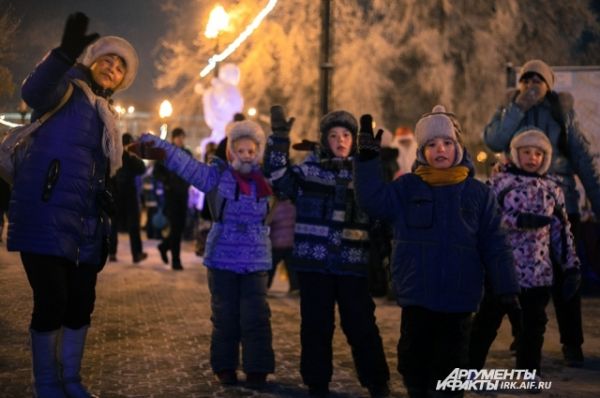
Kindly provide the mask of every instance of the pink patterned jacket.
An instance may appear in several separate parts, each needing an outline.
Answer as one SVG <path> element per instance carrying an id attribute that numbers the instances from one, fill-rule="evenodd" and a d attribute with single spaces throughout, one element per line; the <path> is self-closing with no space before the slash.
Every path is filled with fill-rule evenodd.
<path id="1" fill-rule="evenodd" d="M 575 251 L 571 229 L 565 208 L 565 200 L 562 191 L 551 175 L 541 176 L 523 171 L 510 165 L 490 179 L 489 184 L 497 197 L 502 214 L 502 222 L 508 233 L 509 244 L 512 246 L 516 270 L 520 286 L 524 288 L 551 286 L 553 282 L 553 261 L 559 261 L 563 271 L 569 268 L 579 267 L 580 263 Z M 517 220 L 519 215 L 525 213 L 551 217 L 550 223 L 543 227 L 531 229 L 519 228 Z"/>

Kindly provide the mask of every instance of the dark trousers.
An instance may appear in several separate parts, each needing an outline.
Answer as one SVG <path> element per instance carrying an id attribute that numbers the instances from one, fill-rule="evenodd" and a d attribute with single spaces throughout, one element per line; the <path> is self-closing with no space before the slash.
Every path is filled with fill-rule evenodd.
<path id="1" fill-rule="evenodd" d="M 359 381 L 363 386 L 380 385 L 389 380 L 389 371 L 374 313 L 375 305 L 369 293 L 367 278 L 348 276 L 330 275 L 308 272 L 297 272 L 300 287 L 301 309 L 301 374 L 305 385 L 325 385 L 330 382 L 332 375 L 332 342 L 335 325 L 335 303 L 338 303 L 342 329 L 350 345 Z"/>
<path id="2" fill-rule="evenodd" d="M 208 282 L 211 295 L 211 319 L 213 326 L 210 350 L 211 367 L 215 373 L 225 370 L 237 370 L 239 362 L 239 347 L 241 342 L 242 350 L 242 365 L 244 372 L 270 373 L 274 372 L 274 353 L 272 347 L 272 335 L 270 321 L 270 309 L 266 299 L 267 283 L 267 272 L 256 272 L 248 274 L 238 274 L 233 272 L 214 269 L 208 269 Z"/>
<path id="3" fill-rule="evenodd" d="M 45 332 L 58 329 L 63 325 L 72 329 L 77 329 L 90 324 L 95 301 L 95 287 L 97 278 L 98 266 L 87 264 L 76 264 L 60 257 L 21 252 L 21 259 L 25 269 L 29 283 L 32 289 L 34 303 L 30 328 L 38 332 Z"/>
<path id="4" fill-rule="evenodd" d="M 521 303 L 523 315 L 523 326 L 517 347 L 517 359 L 516 368 L 523 369 L 535 370 L 540 374 L 540 368 L 544 336 L 548 319 L 545 310 L 550 298 L 550 289 L 546 287 L 536 287 L 538 288 L 522 289 L 519 299 Z"/>
<path id="5" fill-rule="evenodd" d="M 569 301 L 565 301 L 562 294 L 562 286 L 564 279 L 563 271 L 558 264 L 555 264 L 554 271 L 554 283 L 552 289 L 552 298 L 555 309 L 557 321 L 559 327 L 560 339 L 561 344 L 565 345 L 578 347 L 582 345 L 584 340 L 582 324 L 581 301 L 581 294 L 580 289 Z M 569 215 L 569 219 L 576 246 L 580 239 L 580 220 L 579 215 Z"/>
<path id="6" fill-rule="evenodd" d="M 140 211 L 138 202 L 136 201 L 128 201 L 126 206 L 121 207 L 117 210 L 117 214 L 111 220 L 110 243 L 109 254 L 116 256 L 118 244 L 118 229 L 121 221 L 123 221 L 126 226 L 130 240 L 130 247 L 132 256 L 135 256 L 143 252 L 140 229 Z"/>
<path id="7" fill-rule="evenodd" d="M 546 324 L 548 319 L 545 310 L 550 298 L 550 287 L 538 287 L 536 288 L 522 289 L 519 299 L 522 308 L 519 321 L 521 325 L 517 337 L 517 350 L 516 369 L 527 369 L 540 371 L 542 349 Z M 486 294 L 478 312 L 474 318 L 469 349 L 469 368 L 480 369 L 484 367 L 489 349 L 495 339 L 503 318 L 507 312 L 505 308 L 498 304 L 497 300 L 489 294 Z"/>
<path id="8" fill-rule="evenodd" d="M 289 291 L 298 290 L 298 282 L 296 273 L 294 269 L 289 266 L 293 251 L 293 248 L 272 248 L 272 268 L 268 272 L 268 287 L 270 288 L 272 284 L 276 270 L 277 266 L 279 262 L 283 261 L 288 275 L 289 283 Z"/>
<path id="9" fill-rule="evenodd" d="M 410 397 L 426 397 L 428 392 L 435 391 L 438 380 L 443 380 L 456 368 L 465 368 L 467 363 L 469 335 L 471 328 L 471 313 L 445 313 L 433 311 L 417 306 L 407 306 L 402 309 L 400 338 L 398 344 L 398 370 L 402 377 Z M 462 392 L 452 391 L 439 391 L 440 395 L 446 395 L 460 396 Z"/>
<path id="10" fill-rule="evenodd" d="M 166 214 L 169 221 L 169 235 L 160 242 L 160 247 L 171 251 L 172 260 L 172 264 L 181 264 L 180 253 L 181 242 L 187 215 L 187 194 L 185 197 L 181 196 L 174 195 L 167 197 Z"/>

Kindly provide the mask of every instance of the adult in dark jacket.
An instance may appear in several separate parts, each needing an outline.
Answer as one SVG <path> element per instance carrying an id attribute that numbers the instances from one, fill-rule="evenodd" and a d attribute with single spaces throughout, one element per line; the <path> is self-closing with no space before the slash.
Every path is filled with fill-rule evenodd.
<path id="1" fill-rule="evenodd" d="M 600 220 L 600 176 L 594 165 L 588 141 L 579 129 L 575 113 L 572 107 L 572 101 L 561 101 L 559 94 L 552 90 L 554 85 L 554 74 L 551 68 L 541 60 L 530 60 L 523 65 L 518 84 L 518 90 L 510 95 L 510 100 L 496 112 L 484 132 L 484 141 L 494 151 L 510 153 L 510 142 L 517 131 L 526 126 L 535 126 L 547 134 L 552 146 L 552 161 L 548 172 L 555 175 L 565 196 L 567 214 L 576 243 L 579 239 L 580 214 L 578 206 L 579 194 L 575 185 L 575 175 L 579 176 L 596 217 Z M 584 358 L 581 346 L 584 340 L 582 327 L 580 290 L 568 301 L 562 296 L 562 289 L 566 276 L 562 271 L 561 264 L 556 263 L 554 271 L 555 279 L 552 294 L 558 322 L 563 354 L 568 366 L 578 367 L 583 365 Z M 569 108 L 564 105 L 570 102 Z"/>
<path id="2" fill-rule="evenodd" d="M 146 167 L 142 159 L 127 151 L 124 151 L 122 159 L 123 165 L 118 171 L 114 177 L 110 179 L 110 183 L 115 203 L 115 215 L 112 220 L 111 227 L 109 254 L 110 261 L 117 261 L 118 233 L 118 227 L 122 224 L 126 225 L 130 240 L 130 246 L 133 262 L 138 263 L 147 258 L 147 253 L 143 252 L 140 229 L 140 200 L 136 182 L 136 177 L 144 174 Z M 125 148 L 133 142 L 133 137 L 128 133 L 124 133 L 122 137 L 123 147 Z"/>
<path id="3" fill-rule="evenodd" d="M 52 50 L 36 67 L 22 85 L 22 98 L 34 110 L 31 119 L 35 120 L 58 103 L 71 86 L 73 90 L 66 104 L 36 131 L 26 156 L 15 178 L 9 213 L 8 250 L 19 251 L 33 294 L 33 312 L 30 327 L 35 395 L 39 397 L 90 397 L 81 382 L 80 370 L 87 332 L 94 305 L 97 273 L 104 265 L 109 221 L 103 209 L 107 176 L 113 176 L 122 163 L 122 144 L 115 117 L 108 101 L 114 91 L 126 89 L 134 80 L 138 64 L 136 52 L 126 40 L 111 35 L 98 39 L 98 34 L 86 34 L 88 19 L 82 12 L 68 17 L 60 46 Z M 85 49 L 81 64 L 74 63 Z"/>
<path id="4" fill-rule="evenodd" d="M 415 172 L 406 174 L 390 183 L 385 182 L 382 175 L 378 144 L 373 136 L 371 115 L 362 116 L 358 159 L 355 163 L 355 182 L 358 204 L 369 216 L 390 222 L 393 229 L 392 280 L 397 301 L 402 308 L 401 335 L 398 345 L 398 370 L 402 375 L 410 397 L 424 397 L 435 392 L 437 380 L 444 380 L 454 368 L 464 368 L 467 363 L 467 349 L 472 313 L 476 311 L 482 298 L 485 278 L 492 284 L 494 293 L 508 304 L 518 305 L 518 287 L 511 250 L 501 227 L 495 196 L 487 186 L 473 178 L 473 168 L 459 140 L 460 129 L 453 115 L 446 112 L 443 106 L 437 105 L 431 113 L 423 116 L 416 125 L 418 152 Z M 458 390 L 452 395 L 463 396 Z"/>
<path id="5" fill-rule="evenodd" d="M 168 251 L 171 251 L 171 265 L 173 270 L 183 270 L 180 257 L 180 252 L 181 242 L 187 214 L 189 183 L 174 173 L 168 170 L 160 160 L 154 167 L 154 177 L 163 182 L 165 191 L 165 202 L 166 214 L 169 221 L 169 235 L 163 238 L 162 242 L 158 246 L 161 258 L 165 264 L 169 264 Z M 185 131 L 181 128 L 175 128 L 171 133 L 171 141 L 176 147 L 180 148 L 191 156 L 193 154 L 184 147 Z"/>

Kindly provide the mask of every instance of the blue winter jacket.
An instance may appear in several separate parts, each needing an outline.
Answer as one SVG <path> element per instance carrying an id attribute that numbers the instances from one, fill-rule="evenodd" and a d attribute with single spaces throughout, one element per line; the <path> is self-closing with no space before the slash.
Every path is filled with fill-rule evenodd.
<path id="1" fill-rule="evenodd" d="M 68 102 L 36 131 L 27 155 L 16 175 L 9 209 L 8 250 L 41 254 L 62 257 L 77 263 L 100 264 L 103 240 L 103 236 L 107 236 L 108 219 L 104 217 L 99 206 L 99 197 L 105 188 L 108 160 L 102 149 L 103 124 L 97 111 L 80 88 L 73 84 L 73 93 Z M 71 79 L 89 80 L 88 74 L 68 62 L 54 49 L 35 69 L 23 83 L 22 96 L 26 103 L 34 110 L 32 118 L 36 119 L 56 105 L 63 96 Z"/>
<path id="2" fill-rule="evenodd" d="M 295 166 L 289 166 L 289 138 L 270 136 L 268 142 L 265 157 L 265 174 L 272 180 L 275 190 L 290 198 L 296 206 L 296 218 L 293 255 L 290 264 L 297 271 L 365 277 L 368 273 L 369 255 L 369 219 L 365 213 L 358 208 L 355 200 L 351 161 L 310 155 L 303 163 Z"/>
<path id="3" fill-rule="evenodd" d="M 215 158 L 210 165 L 197 161 L 185 151 L 159 138 L 149 134 L 143 134 L 141 142 L 153 142 L 155 147 L 166 151 L 165 167 L 199 190 L 207 193 L 207 199 L 214 221 L 207 238 L 203 264 L 207 267 L 230 271 L 242 274 L 272 269 L 271 246 L 269 235 L 269 227 L 264 224 L 269 207 L 268 203 L 269 197 L 257 198 L 255 186 L 253 182 L 251 195 L 240 194 L 237 182 L 232 173 L 232 168 L 219 158 Z"/>
<path id="4" fill-rule="evenodd" d="M 536 126 L 546 133 L 552 145 L 553 153 L 552 161 L 549 172 L 557 176 L 561 187 L 565 195 L 567 214 L 579 214 L 578 202 L 579 194 L 576 188 L 574 177 L 575 173 L 581 180 L 596 216 L 600 218 L 600 176 L 595 168 L 589 148 L 589 143 L 579 130 L 574 110 L 567 112 L 563 115 L 566 126 L 566 146 L 563 151 L 559 146 L 561 127 L 552 116 L 550 103 L 547 98 L 542 102 L 532 107 L 527 112 L 523 112 L 513 101 L 506 106 L 502 107 L 496 112 L 484 131 L 484 141 L 493 151 L 510 153 L 510 143 L 515 133 L 521 128 L 527 126 Z"/>
<path id="5" fill-rule="evenodd" d="M 458 184 L 445 186 L 430 186 L 415 174 L 406 174 L 391 183 L 384 182 L 379 158 L 368 161 L 355 161 L 355 180 L 358 204 L 371 216 L 389 222 L 393 229 L 392 280 L 398 303 L 402 306 L 419 306 L 438 312 L 471 312 L 477 310 L 482 297 L 485 278 L 492 285 L 494 293 L 499 295 L 517 293 L 519 289 L 514 269 L 512 253 L 500 224 L 500 217 L 495 198 L 488 186 L 470 177 Z"/>

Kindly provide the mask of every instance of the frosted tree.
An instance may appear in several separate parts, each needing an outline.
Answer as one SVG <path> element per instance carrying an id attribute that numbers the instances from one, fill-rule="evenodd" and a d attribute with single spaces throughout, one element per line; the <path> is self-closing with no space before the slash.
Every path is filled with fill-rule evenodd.
<path id="1" fill-rule="evenodd" d="M 586 0 L 563 2 L 504 0 L 406 0 L 399 2 L 380 0 L 332 0 L 333 73 L 331 109 L 347 109 L 355 114 L 372 113 L 379 124 L 393 129 L 400 125 L 413 126 L 420 115 L 439 102 L 457 114 L 463 125 L 468 145 L 479 144 L 483 127 L 503 98 L 506 89 L 505 66 L 508 61 L 518 65 L 531 58 L 541 58 L 553 65 L 573 65 L 600 62 L 597 43 L 582 50 L 577 44 L 584 31 L 598 37 L 599 23 Z M 241 70 L 241 88 L 246 104 L 256 107 L 262 115 L 261 121 L 267 121 L 270 104 L 280 103 L 297 119 L 292 138 L 316 139 L 319 114 L 319 76 L 320 2 L 304 0 L 280 2 L 257 30 L 227 61 L 237 63 Z M 201 114 L 200 84 L 208 84 L 199 79 L 198 73 L 214 50 L 214 44 L 201 35 L 213 1 L 198 1 L 181 4 L 170 3 L 165 6 L 173 21 L 173 29 L 164 37 L 159 65 L 161 73 L 156 87 L 176 91 L 175 106 L 188 114 Z M 266 0 L 222 3 L 232 17 L 232 31 L 221 34 L 221 46 L 231 42 L 265 4 Z"/>
<path id="2" fill-rule="evenodd" d="M 4 3 L 0 3 L 2 9 L 0 12 L 0 36 L 0 97 L 6 96 L 10 96 L 13 94 L 15 87 L 12 74 L 6 65 L 14 59 L 13 45 L 19 24 L 19 22 L 14 15 L 11 8 Z"/>

